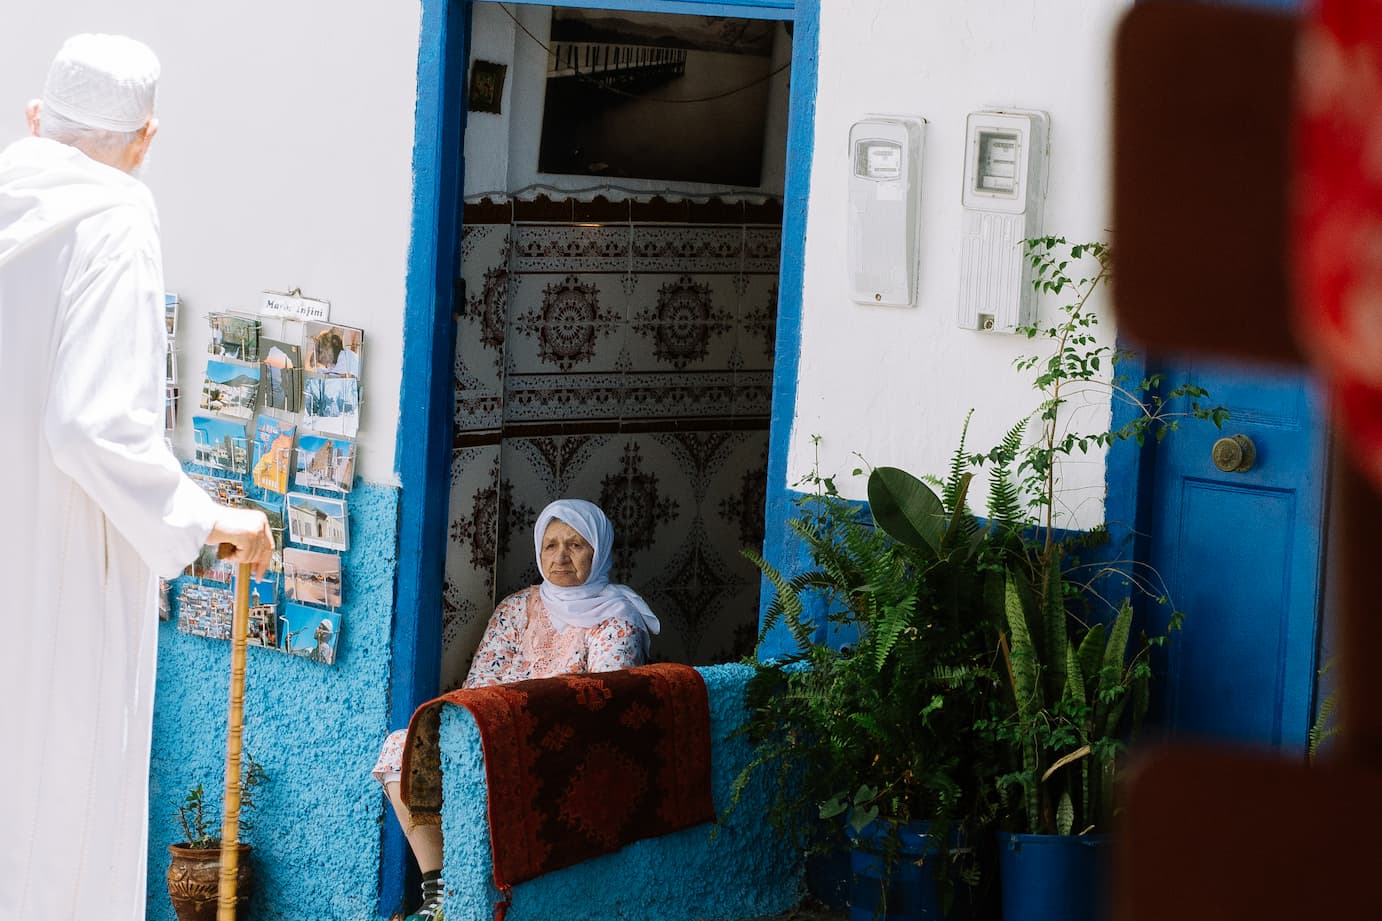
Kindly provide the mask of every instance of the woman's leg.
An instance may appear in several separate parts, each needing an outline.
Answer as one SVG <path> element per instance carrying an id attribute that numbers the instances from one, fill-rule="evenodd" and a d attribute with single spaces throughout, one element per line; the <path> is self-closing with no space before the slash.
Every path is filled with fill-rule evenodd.
<path id="1" fill-rule="evenodd" d="M 443 861 L 443 842 L 441 825 L 415 825 L 408 807 L 402 801 L 400 795 L 400 782 L 393 781 L 385 784 L 385 790 L 416 859 L 420 870 L 424 873 L 441 870 Z"/>

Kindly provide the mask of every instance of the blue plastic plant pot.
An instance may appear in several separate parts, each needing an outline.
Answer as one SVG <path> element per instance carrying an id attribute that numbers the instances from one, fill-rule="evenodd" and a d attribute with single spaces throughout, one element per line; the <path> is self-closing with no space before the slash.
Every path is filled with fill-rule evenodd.
<path id="1" fill-rule="evenodd" d="M 933 871 L 933 859 L 940 859 L 937 844 L 927 833 L 930 823 L 920 822 L 908 823 L 899 829 L 900 846 L 889 872 L 885 856 L 890 826 L 875 821 L 858 832 L 849 831 L 852 840 L 849 921 L 959 921 L 967 914 L 953 906 L 949 915 L 942 912 L 941 892 Z M 952 848 L 957 841 L 952 832 Z"/>
<path id="2" fill-rule="evenodd" d="M 1107 893 L 1111 835 L 1068 836 L 1001 833 L 997 835 L 1004 921 L 1103 921 L 1108 916 Z"/>
<path id="3" fill-rule="evenodd" d="M 828 909 L 835 912 L 844 912 L 848 906 L 851 871 L 851 852 L 843 847 L 826 854 L 808 856 L 805 863 L 805 880 L 808 893 Z"/>

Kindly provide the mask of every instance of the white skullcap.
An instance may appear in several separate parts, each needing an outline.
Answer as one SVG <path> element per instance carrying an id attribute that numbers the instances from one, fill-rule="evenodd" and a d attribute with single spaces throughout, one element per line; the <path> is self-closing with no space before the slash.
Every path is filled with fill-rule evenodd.
<path id="1" fill-rule="evenodd" d="M 135 131 L 143 127 L 153 112 L 160 65 L 152 50 L 142 43 L 122 35 L 81 34 L 70 37 L 64 44 L 49 69 L 43 93 L 43 108 L 80 125 L 118 132 Z"/>

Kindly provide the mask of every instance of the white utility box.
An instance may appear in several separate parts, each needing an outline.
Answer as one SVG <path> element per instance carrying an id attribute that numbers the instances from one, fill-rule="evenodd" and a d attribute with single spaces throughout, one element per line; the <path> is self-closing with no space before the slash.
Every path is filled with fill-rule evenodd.
<path id="1" fill-rule="evenodd" d="M 863 304 L 909 306 L 915 302 L 919 254 L 920 182 L 925 120 L 914 116 L 871 116 L 852 125 L 849 136 L 850 170 L 847 228 L 847 266 L 851 300 Z"/>
<path id="2" fill-rule="evenodd" d="M 967 118 L 959 290 L 959 325 L 964 328 L 1008 332 L 1033 323 L 1036 297 L 1031 285 L 1032 274 L 1022 241 L 1041 235 L 1049 146 L 1049 118 L 1043 111 L 995 109 L 970 113 Z"/>

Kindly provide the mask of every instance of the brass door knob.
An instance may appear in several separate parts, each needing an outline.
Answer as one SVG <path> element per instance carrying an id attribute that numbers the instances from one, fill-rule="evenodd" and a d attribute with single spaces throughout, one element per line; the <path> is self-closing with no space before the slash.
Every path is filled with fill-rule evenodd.
<path id="1" fill-rule="evenodd" d="M 1212 447 L 1212 459 L 1215 466 L 1222 472 L 1243 472 L 1249 470 L 1255 462 L 1256 452 L 1254 442 L 1247 436 L 1240 433 L 1218 439 Z"/>

